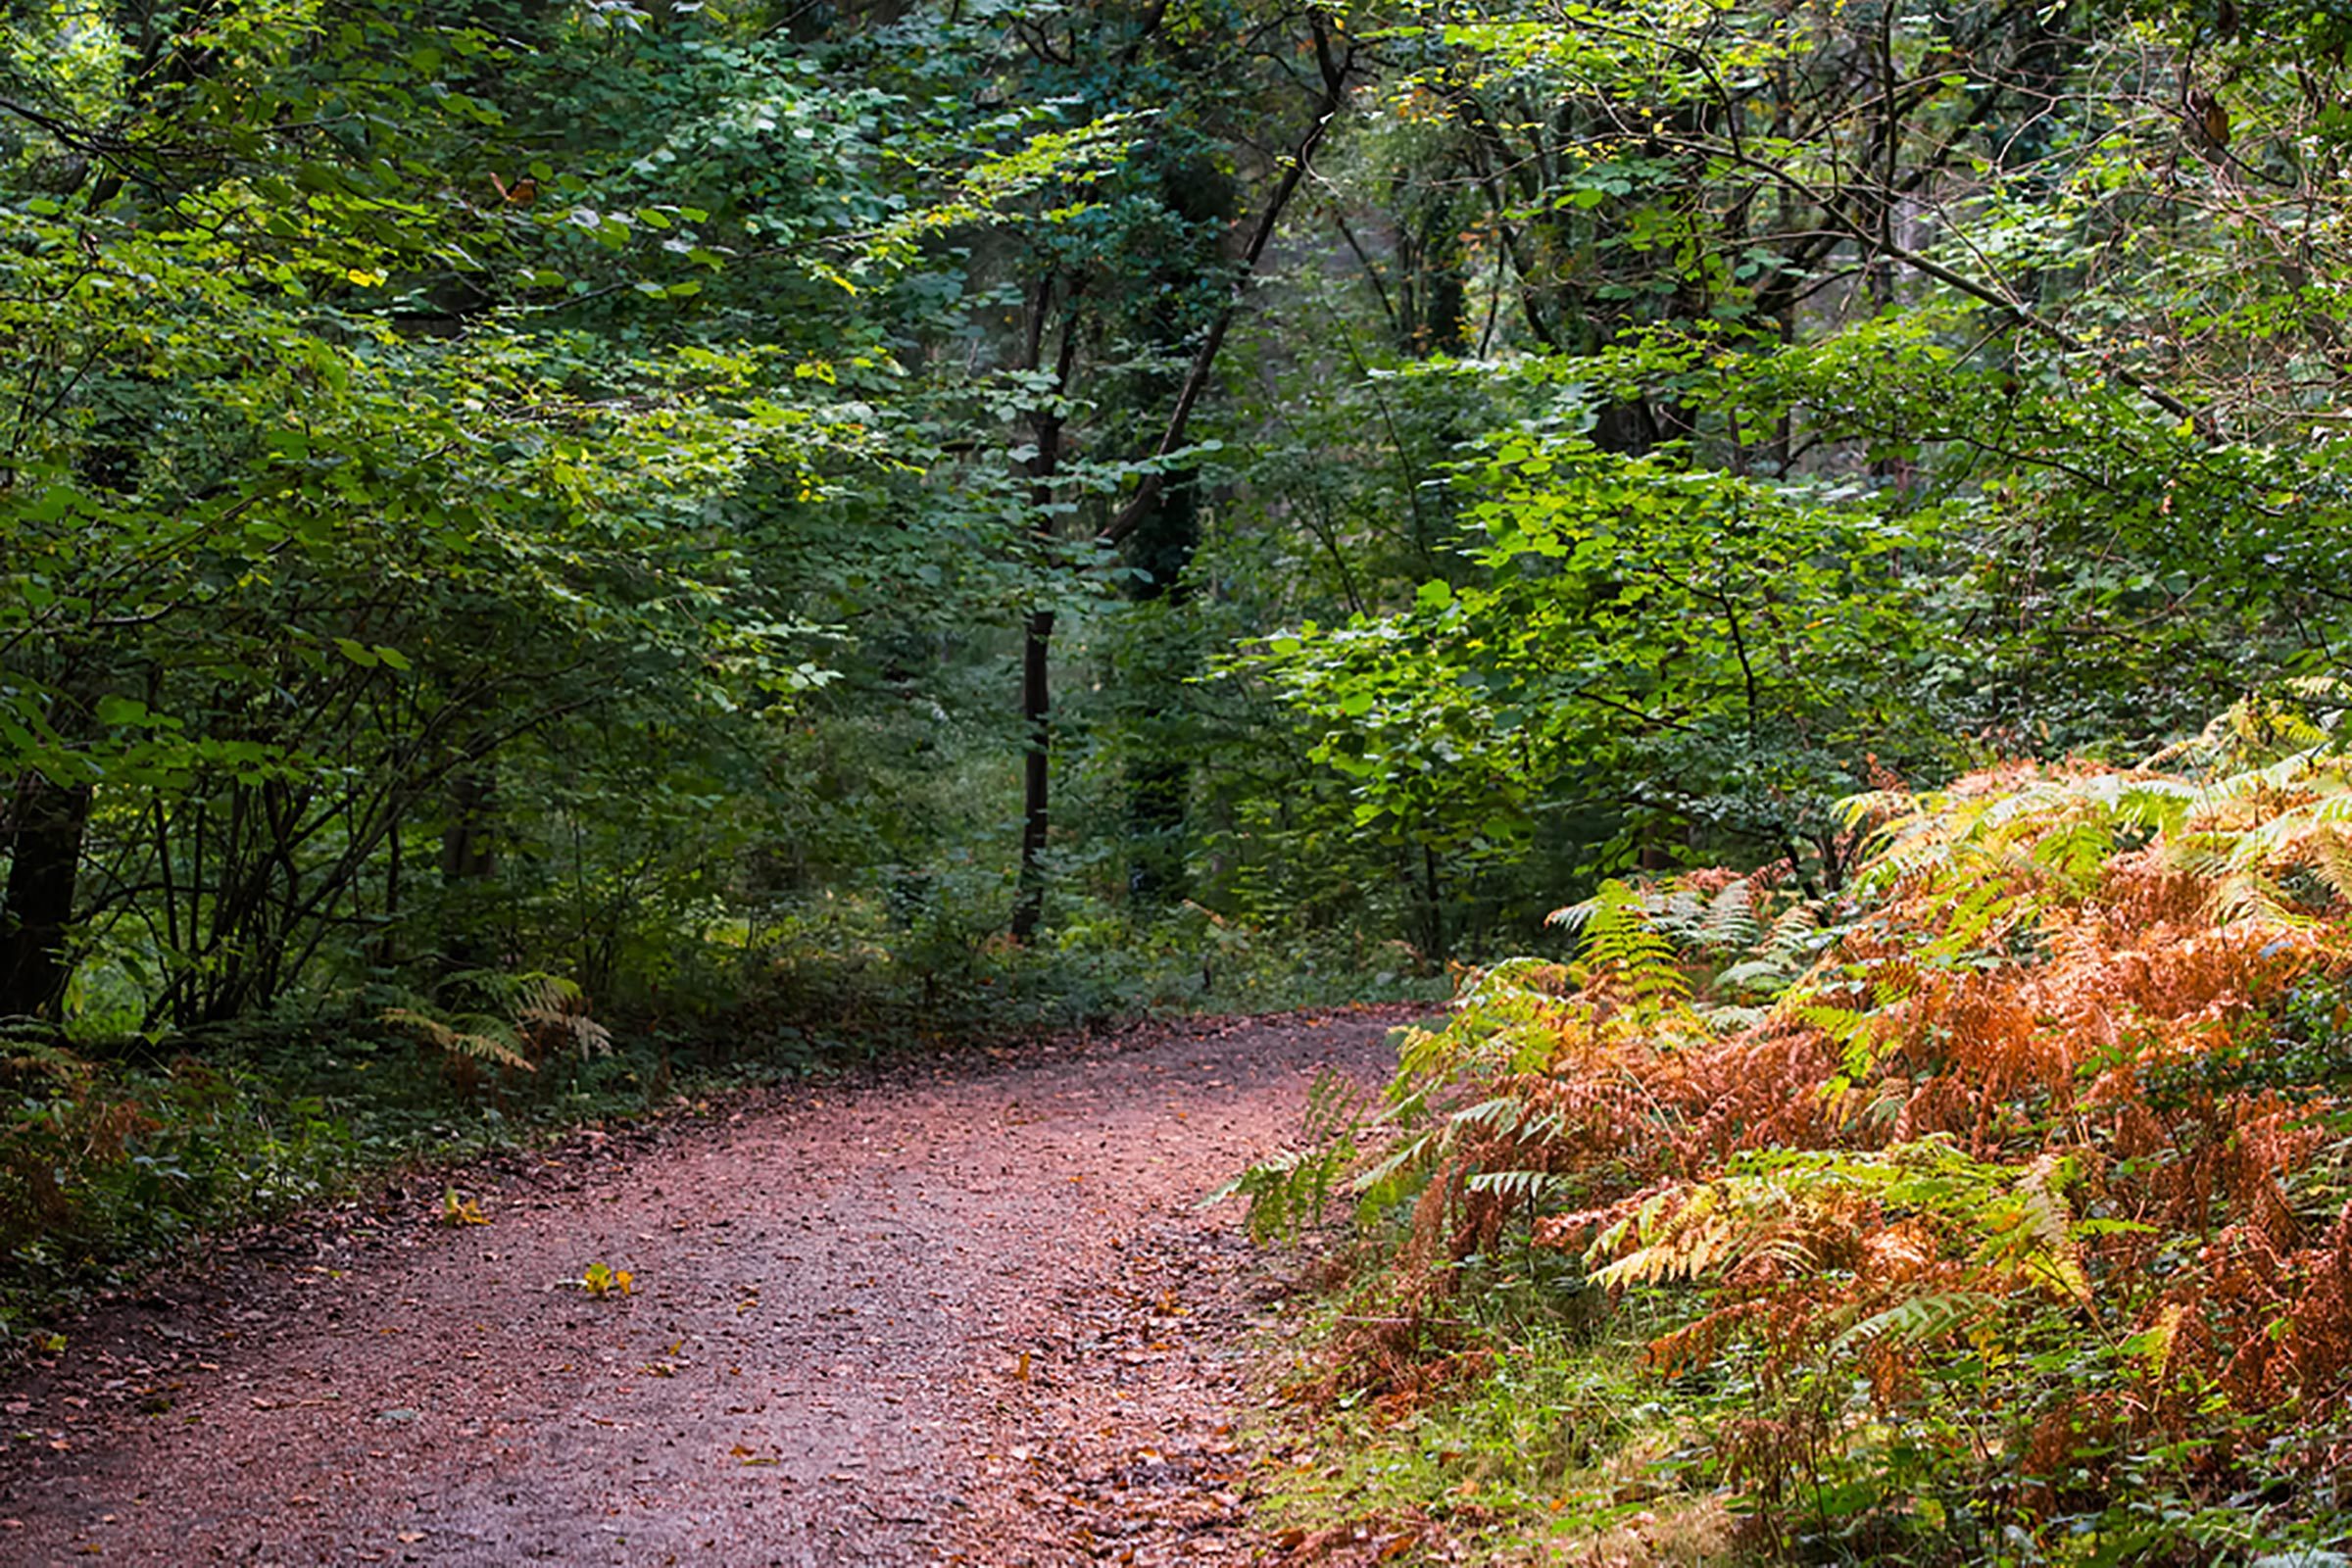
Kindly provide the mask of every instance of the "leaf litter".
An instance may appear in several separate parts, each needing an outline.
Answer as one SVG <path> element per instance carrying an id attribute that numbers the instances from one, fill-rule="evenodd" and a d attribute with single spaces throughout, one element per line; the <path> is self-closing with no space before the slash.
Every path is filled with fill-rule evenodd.
<path id="1" fill-rule="evenodd" d="M 454 1225 L 448 1178 L 214 1246 L 203 1264 L 100 1308 L 0 1387 L 0 1505 L 11 1560 L 43 1561 L 98 1550 L 114 1562 L 356 1560 L 493 1565 L 523 1559 L 959 1564 L 987 1568 L 1276 1561 L 1284 1550 L 1249 1528 L 1249 1463 L 1232 1424 L 1249 1397 L 1250 1326 L 1267 1299 L 1269 1272 L 1229 1212 L 1200 1213 L 1200 1198 L 1296 1133 L 1311 1080 L 1328 1064 L 1379 1082 L 1395 1011 L 1165 1022 L 898 1067 L 858 1085 L 748 1094 L 652 1124 L 585 1129 L 547 1149 L 468 1168 Z M 603 1295 L 548 1284 L 586 1278 L 584 1258 L 606 1270 Z"/>

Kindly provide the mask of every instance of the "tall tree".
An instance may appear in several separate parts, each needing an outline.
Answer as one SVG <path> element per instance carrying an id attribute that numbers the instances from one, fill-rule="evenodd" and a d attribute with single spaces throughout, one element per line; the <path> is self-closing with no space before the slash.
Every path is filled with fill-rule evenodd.
<path id="1" fill-rule="evenodd" d="M 923 90 L 951 86 L 975 98 L 988 116 L 969 133 L 1004 137 L 1025 122 L 1004 104 L 1049 104 L 1065 125 L 1124 126 L 1129 145 L 1118 169 L 1056 194 L 971 248 L 974 296 L 1011 301 L 1011 318 L 991 321 L 990 357 L 973 367 L 962 392 L 1008 414 L 1009 481 L 1027 516 L 1028 556 L 1037 585 L 1019 615 L 1020 848 L 1012 934 L 1028 942 L 1044 917 L 1052 810 L 1054 636 L 1077 572 L 1098 571 L 1140 531 L 1133 582 L 1165 585 L 1181 573 L 1195 420 L 1214 387 L 1227 341 L 1294 199 L 1364 70 L 1365 56 L 1339 17 L 1320 8 L 1214 0 L 1204 4 L 1010 8 L 980 16 L 903 14 L 876 38 L 924 37 Z M 986 465 L 973 464 L 966 484 L 986 490 Z M 1165 802 L 1172 786 L 1165 780 L 1143 790 Z"/>

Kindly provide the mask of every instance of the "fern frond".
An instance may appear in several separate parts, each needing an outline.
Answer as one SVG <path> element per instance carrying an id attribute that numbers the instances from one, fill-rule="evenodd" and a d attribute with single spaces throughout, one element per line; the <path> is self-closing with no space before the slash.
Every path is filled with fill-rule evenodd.
<path id="1" fill-rule="evenodd" d="M 416 1009 L 398 1007 L 385 1009 L 379 1016 L 384 1023 L 407 1031 L 437 1051 L 526 1073 L 535 1070 L 533 1063 L 522 1054 L 505 1021 L 486 1014 L 458 1015 L 446 1020 Z"/>
<path id="2" fill-rule="evenodd" d="M 2215 886 L 2209 902 L 2210 917 L 2219 926 L 2242 921 L 2260 928 L 2296 929 L 2312 925 L 2312 918 L 2294 907 L 2284 891 L 2273 878 L 2255 869 L 2233 870 Z"/>
<path id="3" fill-rule="evenodd" d="M 1949 1336 L 1972 1324 L 1999 1314 L 2004 1304 L 2002 1298 L 1981 1291 L 1951 1290 L 1909 1298 L 1853 1324 L 1829 1344 L 1829 1352 L 1840 1356 L 1869 1343 L 1884 1340 L 1912 1347 Z"/>
<path id="4" fill-rule="evenodd" d="M 1746 878 L 1727 883 L 1708 904 L 1697 931 L 1697 939 L 1702 946 L 1715 951 L 1736 951 L 1752 947 L 1764 933 L 1758 918 L 1754 887 Z"/>
<path id="5" fill-rule="evenodd" d="M 1399 1144 L 1383 1158 L 1357 1175 L 1349 1185 L 1349 1190 L 1359 1197 L 1376 1202 L 1382 1194 L 1407 1175 L 1428 1167 L 1451 1146 L 1446 1127 L 1427 1130 Z"/>
<path id="6" fill-rule="evenodd" d="M 1585 940 L 1582 957 L 1595 984 L 1617 992 L 1641 1004 L 1658 1004 L 1688 998 L 1690 988 L 1689 977 L 1681 970 L 1674 947 L 1656 930 L 1639 894 L 1625 883 L 1613 879 L 1603 884 L 1583 922 Z"/>
<path id="7" fill-rule="evenodd" d="M 568 978 L 543 973 L 532 973 L 516 977 L 515 1017 L 518 1031 L 543 1049 L 558 1043 L 577 1052 L 583 1059 L 609 1054 L 612 1048 L 611 1031 L 588 1015 L 586 997 L 579 986 Z"/>
<path id="8" fill-rule="evenodd" d="M 2313 833 L 2309 842 L 2312 865 L 2330 892 L 2339 899 L 2352 900 L 2352 836 L 2328 822 Z"/>
<path id="9" fill-rule="evenodd" d="M 1545 1171 L 1529 1169 L 1484 1171 L 1470 1176 L 1464 1184 L 1467 1191 L 1501 1198 L 1514 1202 L 1526 1202 L 1537 1199 L 1557 1183 L 1557 1177 Z"/>
<path id="10" fill-rule="evenodd" d="M 1331 1193 L 1355 1152 L 1351 1146 L 1335 1144 L 1313 1151 L 1287 1149 L 1254 1163 L 1210 1194 L 1200 1204 L 1204 1208 L 1238 1196 L 1248 1201 L 1247 1225 L 1252 1239 L 1260 1243 L 1296 1239 L 1320 1218 Z"/>

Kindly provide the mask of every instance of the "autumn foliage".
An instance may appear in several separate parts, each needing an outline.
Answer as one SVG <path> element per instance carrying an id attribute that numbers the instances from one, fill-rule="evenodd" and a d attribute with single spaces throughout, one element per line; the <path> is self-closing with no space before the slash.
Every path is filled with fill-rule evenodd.
<path id="1" fill-rule="evenodd" d="M 2246 708 L 2149 766 L 1994 767 L 1929 795 L 1887 791 L 1852 803 L 1869 853 L 1840 895 L 1807 901 L 1766 874 L 1702 871 L 1602 891 L 1557 917 L 1582 929 L 1575 965 L 1517 960 L 1470 978 L 1449 1027 L 1409 1037 L 1386 1122 L 1402 1140 L 1357 1180 L 1372 1205 L 1411 1216 L 1387 1286 L 1396 1308 L 1350 1341 L 1347 1375 L 1396 1388 L 1427 1385 L 1441 1322 L 1506 1237 L 1581 1259 L 1586 1291 L 1642 1303 L 1651 1368 L 1673 1386 L 1720 1391 L 1702 1445 L 1713 1481 L 1740 1489 L 1766 1544 L 1815 1538 L 2072 1541 L 2123 1560 L 2266 1538 L 2245 1520 L 2307 1521 L 2341 1506 L 2332 1492 L 2352 1453 L 2352 762 L 2324 732 L 2276 711 Z"/>

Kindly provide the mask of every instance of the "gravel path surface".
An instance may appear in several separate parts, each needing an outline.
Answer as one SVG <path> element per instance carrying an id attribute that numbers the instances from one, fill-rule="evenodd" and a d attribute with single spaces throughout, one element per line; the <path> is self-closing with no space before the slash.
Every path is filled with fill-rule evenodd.
<path id="1" fill-rule="evenodd" d="M 882 1564 L 1248 1563 L 1261 1553 L 1246 1530 L 1233 1430 L 1266 1269 L 1238 1237 L 1234 1211 L 1198 1212 L 1200 1199 L 1249 1159 L 1294 1136 L 1311 1079 L 1327 1064 L 1374 1080 L 1385 1070 L 1389 1012 L 1180 1023 L 1049 1046 L 867 1089 L 800 1091 L 633 1144 L 584 1133 L 495 1179 L 478 1198 L 487 1226 L 442 1226 L 424 1196 L 392 1217 L 350 1214 L 256 1240 L 73 1331 L 66 1350 L 0 1390 L 0 1563 Z M 632 1292 L 594 1299 L 573 1284 L 593 1262 L 631 1272 Z"/>

